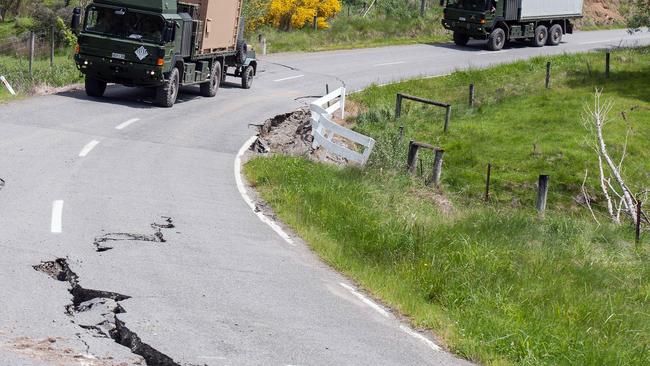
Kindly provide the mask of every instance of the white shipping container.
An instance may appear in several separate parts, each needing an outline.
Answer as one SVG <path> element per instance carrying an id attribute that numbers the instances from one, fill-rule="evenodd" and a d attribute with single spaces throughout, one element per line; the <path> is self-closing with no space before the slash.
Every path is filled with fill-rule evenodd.
<path id="1" fill-rule="evenodd" d="M 581 16 L 583 9 L 583 0 L 522 0 L 521 11 L 521 20 L 541 18 L 565 17 L 576 16 Z"/>

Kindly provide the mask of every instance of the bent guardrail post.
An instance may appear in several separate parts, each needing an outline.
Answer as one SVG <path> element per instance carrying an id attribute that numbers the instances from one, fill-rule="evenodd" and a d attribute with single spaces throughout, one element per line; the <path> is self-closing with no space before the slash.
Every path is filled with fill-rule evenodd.
<path id="1" fill-rule="evenodd" d="M 0 80 L 5 86 L 11 95 L 14 96 L 17 94 L 4 76 L 0 76 Z"/>

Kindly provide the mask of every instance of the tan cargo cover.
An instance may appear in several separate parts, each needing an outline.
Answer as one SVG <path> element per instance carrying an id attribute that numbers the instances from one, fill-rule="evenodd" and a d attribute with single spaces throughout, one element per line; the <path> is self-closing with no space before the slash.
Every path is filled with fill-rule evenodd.
<path id="1" fill-rule="evenodd" d="M 203 40 L 199 43 L 200 47 L 199 53 L 203 54 L 208 53 L 224 51 L 234 51 L 236 47 L 239 22 L 242 8 L 242 0 L 182 0 L 182 3 L 195 4 L 199 5 L 199 19 L 203 24 Z"/>

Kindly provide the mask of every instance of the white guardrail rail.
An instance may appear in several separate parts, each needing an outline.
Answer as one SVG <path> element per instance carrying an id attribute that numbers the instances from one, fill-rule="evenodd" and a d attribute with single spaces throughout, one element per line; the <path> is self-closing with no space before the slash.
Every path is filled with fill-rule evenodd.
<path id="1" fill-rule="evenodd" d="M 332 120 L 332 116 L 335 112 L 340 110 L 340 116 L 343 120 L 345 116 L 345 107 L 346 89 L 342 87 L 316 100 L 310 104 L 311 117 L 312 123 L 313 147 L 323 149 L 330 153 L 361 165 L 365 165 L 375 145 L 375 140 L 371 138 L 339 125 Z M 364 149 L 361 152 L 354 150 L 343 144 L 343 139 L 347 140 Z"/>

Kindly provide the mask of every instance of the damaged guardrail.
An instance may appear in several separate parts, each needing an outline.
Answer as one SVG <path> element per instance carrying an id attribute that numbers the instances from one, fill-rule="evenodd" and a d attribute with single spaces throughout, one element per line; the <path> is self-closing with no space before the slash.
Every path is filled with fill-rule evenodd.
<path id="1" fill-rule="evenodd" d="M 310 104 L 310 108 L 312 124 L 313 148 L 322 148 L 327 152 L 361 165 L 365 165 L 375 145 L 375 140 L 370 137 L 361 134 L 339 125 L 332 120 L 332 116 L 336 111 L 340 111 L 340 116 L 342 120 L 345 116 L 345 105 L 346 89 L 342 87 L 318 99 Z M 359 147 L 361 151 L 354 150 L 344 143 L 344 139 Z"/>
<path id="2" fill-rule="evenodd" d="M 4 76 L 0 75 L 0 80 L 5 86 L 11 95 L 15 96 L 16 94 L 14 90 L 7 80 Z"/>

